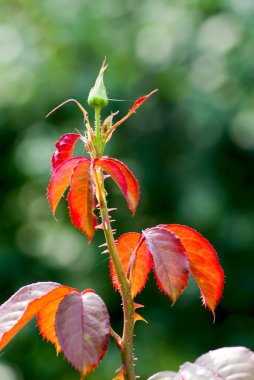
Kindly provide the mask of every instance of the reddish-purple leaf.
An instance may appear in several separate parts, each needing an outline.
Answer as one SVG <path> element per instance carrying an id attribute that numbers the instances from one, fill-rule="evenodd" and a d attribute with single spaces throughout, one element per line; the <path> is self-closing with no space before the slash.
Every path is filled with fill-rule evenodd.
<path id="1" fill-rule="evenodd" d="M 73 172 L 71 179 L 71 184 L 70 191 L 68 197 L 68 202 L 69 206 L 70 214 L 73 224 L 83 232 L 85 233 L 88 238 L 89 242 L 92 240 L 95 230 L 96 222 L 96 217 L 93 212 L 95 208 L 95 193 L 93 180 L 92 176 L 92 172 L 91 163 L 90 159 L 84 157 L 76 166 Z"/>
<path id="2" fill-rule="evenodd" d="M 43 308 L 55 300 L 64 296 L 70 292 L 70 288 L 54 282 L 39 282 L 21 288 L 7 301 L 0 306 L 0 350 L 12 339 L 15 334 L 39 312 Z"/>
<path id="3" fill-rule="evenodd" d="M 60 137 L 60 138 L 55 145 L 57 150 L 53 153 L 51 161 L 52 163 L 52 167 L 53 171 L 62 163 L 67 160 L 69 160 L 72 156 L 73 151 L 75 144 L 80 137 L 80 135 L 75 133 L 68 133 L 64 135 Z"/>
<path id="4" fill-rule="evenodd" d="M 98 295 L 91 291 L 87 291 L 82 293 L 71 293 L 66 296 L 60 304 L 56 316 L 56 331 L 59 342 L 66 359 L 81 373 L 82 378 L 99 364 L 107 349 L 109 338 L 109 317 L 106 306 L 103 301 Z"/>
<path id="5" fill-rule="evenodd" d="M 187 255 L 183 246 L 179 238 L 165 228 L 155 227 L 143 231 L 143 234 L 146 240 L 147 246 L 152 256 L 153 260 L 155 276 L 160 289 L 170 296 L 170 297 L 174 303 L 177 298 L 182 292 L 186 286 L 188 279 L 189 268 L 188 263 Z"/>
<path id="6" fill-rule="evenodd" d="M 54 215 L 59 202 L 64 193 L 70 184 L 70 180 L 72 175 L 73 170 L 79 161 L 85 159 L 89 160 L 84 157 L 77 157 L 66 161 L 59 165 L 52 175 L 50 183 L 48 187 L 47 194 L 48 198 L 52 211 L 53 215 Z"/>
<path id="7" fill-rule="evenodd" d="M 151 256 L 147 249 L 145 241 L 139 244 L 142 235 L 134 232 L 130 232 L 120 236 L 116 242 L 118 252 L 124 272 L 127 276 L 130 262 L 130 258 L 134 259 L 132 271 L 131 276 L 131 292 L 133 298 L 143 289 L 147 280 L 149 272 L 150 272 L 152 263 Z M 115 270 L 113 263 L 110 257 L 110 274 L 114 287 L 120 292 L 120 287 Z M 135 254 L 135 257 L 132 255 Z"/>
<path id="8" fill-rule="evenodd" d="M 213 247 L 205 238 L 192 228 L 182 225 L 173 224 L 171 225 L 163 225 L 162 227 L 166 228 L 179 237 L 187 253 L 190 266 L 190 270 L 200 288 L 204 305 L 209 307 L 213 314 L 216 307 L 221 297 L 224 283 L 224 275 L 223 270 L 219 263 L 217 255 Z"/>
<path id="9" fill-rule="evenodd" d="M 112 158 L 103 157 L 94 161 L 95 165 L 100 166 L 104 171 L 110 175 L 117 184 L 121 190 L 127 200 L 128 206 L 133 215 L 135 212 L 138 204 L 139 198 L 139 188 L 138 181 L 129 169 L 120 161 Z"/>

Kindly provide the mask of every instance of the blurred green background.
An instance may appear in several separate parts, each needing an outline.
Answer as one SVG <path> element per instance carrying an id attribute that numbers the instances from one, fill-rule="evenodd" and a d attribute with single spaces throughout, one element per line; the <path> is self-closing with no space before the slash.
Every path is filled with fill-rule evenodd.
<path id="1" fill-rule="evenodd" d="M 224 346 L 245 345 L 254 350 L 254 200 L 254 0 L 93 0 L 0 0 L 0 116 L 1 172 L 0 301 L 4 301 L 21 286 L 39 281 L 57 281 L 80 289 L 93 288 L 107 303 L 113 327 L 120 332 L 122 315 L 119 296 L 113 291 L 108 272 L 108 259 L 97 246 L 104 241 L 100 231 L 91 246 L 83 235 L 71 225 L 64 199 L 57 213 L 58 223 L 52 218 L 45 194 L 50 176 L 50 160 L 55 141 L 64 133 L 83 129 L 81 112 L 70 103 L 46 120 L 44 115 L 67 98 L 76 98 L 84 104 L 105 55 L 109 65 L 105 78 L 109 97 L 127 101 L 109 103 L 105 114 L 118 110 L 124 115 L 134 100 L 158 87 L 158 92 L 148 101 L 116 132 L 106 153 L 125 162 L 141 182 L 141 200 L 136 216 L 132 217 L 117 187 L 108 183 L 110 207 L 119 207 L 115 214 L 117 235 L 130 231 L 136 231 L 162 223 L 186 224 L 196 229 L 209 239 L 216 249 L 225 271 L 226 281 L 223 298 L 218 306 L 215 324 L 210 312 L 201 306 L 199 291 L 194 281 L 190 280 L 189 286 L 173 308 L 169 299 L 159 291 L 151 274 L 146 288 L 136 299 L 146 305 L 141 314 L 149 321 L 148 325 L 137 323 L 136 330 L 137 373 L 144 379 L 159 370 L 177 370 L 182 361 L 191 361 L 204 352 Z M 57 359 L 53 347 L 40 338 L 34 320 L 2 351 L 0 359 L 0 380 L 48 379 L 78 380 L 79 376 L 60 354 Z M 110 379 L 120 365 L 118 353 L 111 341 L 107 355 L 88 379 Z"/>

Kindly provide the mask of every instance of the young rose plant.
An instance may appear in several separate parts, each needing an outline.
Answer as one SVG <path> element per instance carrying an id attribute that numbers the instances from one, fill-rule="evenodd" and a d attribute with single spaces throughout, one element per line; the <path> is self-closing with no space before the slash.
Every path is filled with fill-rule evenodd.
<path id="1" fill-rule="evenodd" d="M 177 224 L 160 224 L 154 227 L 148 228 L 140 233 L 130 232 L 124 234 L 115 240 L 107 203 L 104 182 L 105 176 L 110 176 L 118 186 L 126 199 L 130 211 L 134 216 L 139 200 L 139 188 L 138 181 L 126 165 L 117 159 L 104 156 L 104 148 L 117 128 L 141 106 L 156 90 L 138 99 L 126 115 L 113 123 L 116 113 L 111 113 L 102 123 L 100 116 L 101 108 L 107 105 L 108 101 L 103 79 L 103 75 L 107 66 L 104 62 L 95 83 L 88 96 L 88 104 L 94 108 L 95 114 L 94 128 L 90 123 L 88 114 L 81 104 L 74 99 L 70 99 L 55 108 L 52 112 L 68 102 L 74 101 L 83 113 L 85 125 L 84 134 L 68 133 L 59 138 L 56 144 L 56 149 L 52 156 L 52 175 L 47 194 L 53 215 L 64 193 L 69 188 L 67 199 L 71 219 L 74 225 L 84 233 L 90 243 L 97 229 L 103 229 L 110 261 L 110 276 L 114 287 L 121 296 L 123 308 L 123 332 L 119 336 L 110 325 L 108 310 L 100 296 L 90 289 L 82 291 L 53 282 L 44 282 L 32 284 L 21 288 L 6 302 L 0 308 L 0 350 L 4 347 L 23 326 L 36 315 L 38 319 L 38 326 L 42 336 L 55 345 L 57 353 L 62 351 L 65 357 L 80 373 L 82 379 L 99 364 L 107 350 L 110 334 L 114 339 L 121 357 L 122 365 L 114 379 L 134 380 L 136 378 L 133 353 L 133 338 L 135 322 L 143 319 L 135 310 L 143 305 L 135 303 L 135 297 L 145 286 L 149 272 L 153 270 L 158 286 L 174 303 L 186 287 L 189 275 L 191 272 L 200 288 L 203 303 L 213 314 L 222 294 L 224 275 L 215 251 L 210 243 L 196 231 L 189 227 Z M 239 379 L 250 379 L 254 374 L 254 363 L 253 354 L 246 349 L 234 348 L 234 353 L 223 350 L 224 364 L 219 370 L 216 362 L 199 358 L 194 364 L 188 363 L 181 368 L 179 373 L 164 372 L 154 375 L 150 379 L 201 379 L 198 374 L 202 369 L 209 379 L 216 371 L 223 379 L 230 380 L 232 373 L 239 373 Z M 73 151 L 77 140 L 83 141 L 89 157 L 83 156 L 73 157 Z M 237 362 L 236 357 L 239 357 L 240 364 L 248 359 L 249 366 L 243 378 L 241 367 L 230 365 Z M 99 217 L 94 213 L 99 209 Z"/>

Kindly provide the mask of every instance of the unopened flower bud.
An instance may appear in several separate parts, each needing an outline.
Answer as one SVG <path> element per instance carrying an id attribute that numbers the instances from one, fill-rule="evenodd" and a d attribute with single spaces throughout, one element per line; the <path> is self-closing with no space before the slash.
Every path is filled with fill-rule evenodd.
<path id="1" fill-rule="evenodd" d="M 103 107 L 107 105 L 108 104 L 108 100 L 106 90 L 103 79 L 104 70 L 108 67 L 104 59 L 101 69 L 97 78 L 95 84 L 91 89 L 89 93 L 88 100 L 88 104 L 93 107 Z"/>

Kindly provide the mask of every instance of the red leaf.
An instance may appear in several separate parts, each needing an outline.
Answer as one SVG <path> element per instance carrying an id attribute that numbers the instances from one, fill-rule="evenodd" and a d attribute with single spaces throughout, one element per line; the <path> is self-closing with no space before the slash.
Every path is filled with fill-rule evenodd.
<path id="1" fill-rule="evenodd" d="M 56 315 L 56 331 L 59 342 L 66 359 L 80 372 L 83 378 L 87 373 L 91 371 L 99 364 L 107 349 L 109 338 L 109 316 L 105 305 L 102 299 L 96 294 L 90 291 L 83 294 L 77 293 L 70 293 L 61 302 Z"/>
<path id="2" fill-rule="evenodd" d="M 149 250 L 153 258 L 155 276 L 158 284 L 161 290 L 168 294 L 174 303 L 179 295 L 181 294 L 187 284 L 189 271 L 187 255 L 183 246 L 179 238 L 165 228 L 155 227 L 143 231 L 144 236 Z"/>
<path id="3" fill-rule="evenodd" d="M 95 201 L 94 186 L 92 178 L 90 159 L 86 158 L 78 163 L 73 171 L 71 179 L 71 184 L 70 191 L 68 196 L 68 200 L 70 213 L 71 218 L 74 225 L 87 235 L 89 241 L 91 241 L 93 237 L 95 230 L 96 222 L 96 218 L 93 212 L 95 208 Z"/>
<path id="4" fill-rule="evenodd" d="M 38 317 L 38 325 L 41 335 L 48 341 L 55 345 L 57 353 L 58 354 L 61 350 L 61 348 L 59 344 L 55 329 L 55 320 L 57 311 L 60 303 L 66 295 L 70 293 L 71 292 L 75 291 L 75 289 L 66 287 L 66 293 L 64 294 L 60 297 L 51 302 L 44 308 L 40 310 L 37 317 Z"/>
<path id="5" fill-rule="evenodd" d="M 138 99 L 137 100 L 132 107 L 128 113 L 128 117 L 129 116 L 134 113 L 137 109 L 138 108 L 142 105 L 142 103 L 148 99 L 151 95 L 157 91 L 158 90 L 154 90 L 145 96 L 141 97 Z"/>
<path id="6" fill-rule="evenodd" d="M 99 166 L 112 177 L 119 187 L 127 200 L 128 206 L 134 216 L 138 204 L 139 196 L 139 186 L 137 180 L 130 170 L 120 161 L 112 158 L 103 157 L 99 159 L 95 159 L 95 165 Z"/>
<path id="7" fill-rule="evenodd" d="M 221 297 L 224 283 L 224 275 L 223 270 L 219 263 L 216 252 L 210 243 L 195 230 L 186 226 L 173 224 L 171 225 L 163 225 L 163 227 L 173 232 L 177 236 L 179 237 L 186 250 L 188 257 L 191 271 L 200 289 L 204 305 L 209 307 L 213 314 L 216 307 Z"/>
<path id="8" fill-rule="evenodd" d="M 52 175 L 50 183 L 48 187 L 47 194 L 48 198 L 52 211 L 53 215 L 54 215 L 59 202 L 64 193 L 69 186 L 71 177 L 73 170 L 79 161 L 85 159 L 89 159 L 84 157 L 76 157 L 64 162 L 56 168 Z"/>
<path id="9" fill-rule="evenodd" d="M 116 243 L 117 248 L 124 272 L 127 275 L 130 259 L 135 252 L 135 258 L 131 278 L 131 292 L 133 298 L 143 289 L 147 280 L 148 275 L 150 271 L 152 263 L 150 254 L 148 253 L 145 241 L 138 246 L 139 243 L 142 236 L 140 233 L 131 232 L 120 236 Z M 110 257 L 110 273 L 113 284 L 116 289 L 120 292 L 120 287 L 112 260 Z"/>
<path id="10" fill-rule="evenodd" d="M 71 158 L 72 154 L 75 144 L 80 137 L 80 135 L 78 134 L 72 133 L 68 133 L 60 137 L 60 138 L 55 145 L 57 149 L 56 150 L 53 154 L 51 159 L 52 165 L 52 169 L 54 170 L 63 162 Z"/>
<path id="11" fill-rule="evenodd" d="M 21 288 L 7 301 L 0 306 L 0 350 L 12 339 L 15 334 L 39 312 L 43 308 L 55 300 L 64 296 L 69 292 L 69 288 L 53 282 L 39 282 Z"/>

